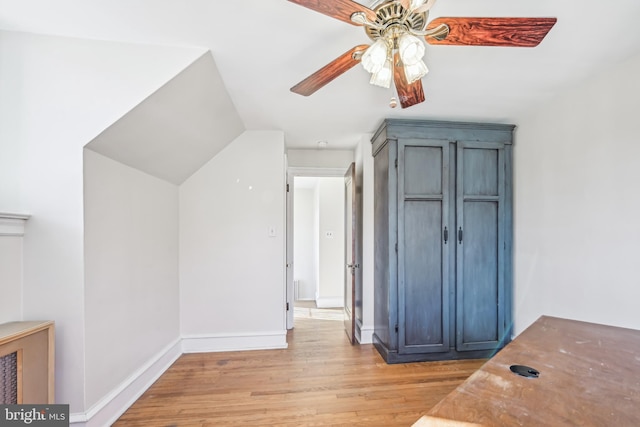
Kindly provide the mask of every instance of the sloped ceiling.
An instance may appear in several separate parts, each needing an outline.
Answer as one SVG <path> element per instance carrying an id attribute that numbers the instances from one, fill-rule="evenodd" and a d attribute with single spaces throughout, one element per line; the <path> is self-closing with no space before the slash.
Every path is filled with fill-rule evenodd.
<path id="1" fill-rule="evenodd" d="M 90 142 L 86 147 L 115 160 L 149 174 L 178 185 L 184 181 L 244 131 L 244 126 L 227 92 L 210 52 L 202 56 Z"/>
<path id="2" fill-rule="evenodd" d="M 351 148 L 358 142 L 362 134 L 373 132 L 384 117 L 516 122 L 523 112 L 549 102 L 567 87 L 596 73 L 605 72 L 610 65 L 640 53 L 640 2 L 629 0 L 561 0 L 516 1 L 512 0 L 439 0 L 431 11 L 431 19 L 443 16 L 489 16 L 558 17 L 558 22 L 541 45 L 535 48 L 516 48 L 428 46 L 426 61 L 431 71 L 423 80 L 427 102 L 406 110 L 390 109 L 387 104 L 394 91 L 369 86 L 367 73 L 360 67 L 356 67 L 308 98 L 289 93 L 290 87 L 352 47 L 369 41 L 361 28 L 341 22 L 284 0 L 160 0 L 114 0 L 99 2 L 80 0 L 0 0 L 0 28 L 13 30 L 142 43 L 204 47 L 211 50 L 225 86 L 247 129 L 283 129 L 288 147 L 313 148 L 319 140 L 327 140 L 330 148 Z M 369 6 L 373 1 L 358 0 Z"/>

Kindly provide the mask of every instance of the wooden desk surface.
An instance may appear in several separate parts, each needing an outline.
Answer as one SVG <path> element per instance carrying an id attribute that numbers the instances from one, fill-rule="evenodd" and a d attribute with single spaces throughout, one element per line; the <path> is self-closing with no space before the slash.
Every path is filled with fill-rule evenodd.
<path id="1" fill-rule="evenodd" d="M 465 422 L 487 427 L 492 426 L 640 426 L 640 331 L 543 316 L 539 319 L 430 411 L 413 426 L 418 427 L 456 425 L 455 421 Z M 540 371 L 539 378 L 526 378 L 510 372 L 510 365 L 527 365 Z"/>

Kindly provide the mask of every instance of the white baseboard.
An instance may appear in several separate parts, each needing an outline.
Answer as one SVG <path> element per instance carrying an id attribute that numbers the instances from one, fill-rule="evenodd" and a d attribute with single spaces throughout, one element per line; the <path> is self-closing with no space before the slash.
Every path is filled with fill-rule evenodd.
<path id="1" fill-rule="evenodd" d="M 316 298 L 316 306 L 319 308 L 340 308 L 344 306 L 344 298 L 341 296 L 336 296 L 334 297 L 320 297 Z"/>
<path id="2" fill-rule="evenodd" d="M 372 344 L 373 342 L 373 336 L 374 330 L 373 326 L 364 325 L 360 328 L 360 332 L 359 343 L 362 344 Z"/>
<path id="3" fill-rule="evenodd" d="M 281 331 L 240 334 L 227 334 L 187 336 L 177 340 L 160 352 L 119 386 L 84 413 L 70 413 L 70 424 L 74 427 L 101 427 L 113 424 L 181 355 L 185 353 L 235 351 L 270 349 L 281 349 L 289 347 L 286 341 L 286 330 Z"/>
<path id="4" fill-rule="evenodd" d="M 113 424 L 182 354 L 181 347 L 181 340 L 178 339 L 161 351 L 133 374 L 119 386 L 94 405 L 86 413 L 70 413 L 70 424 L 76 427 L 100 427 Z"/>
<path id="5" fill-rule="evenodd" d="M 232 351 L 240 351 L 270 349 L 283 349 L 288 347 L 286 340 L 286 330 L 281 331 L 239 334 L 192 335 L 183 337 L 182 342 L 182 349 L 183 353 L 215 352 Z"/>

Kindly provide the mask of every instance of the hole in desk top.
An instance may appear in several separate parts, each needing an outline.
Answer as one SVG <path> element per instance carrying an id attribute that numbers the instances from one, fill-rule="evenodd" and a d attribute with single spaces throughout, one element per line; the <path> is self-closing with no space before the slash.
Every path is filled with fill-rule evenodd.
<path id="1" fill-rule="evenodd" d="M 527 378 L 537 378 L 539 377 L 540 373 L 539 371 L 531 367 L 522 365 L 513 365 L 509 367 L 511 371 L 516 374 Z"/>

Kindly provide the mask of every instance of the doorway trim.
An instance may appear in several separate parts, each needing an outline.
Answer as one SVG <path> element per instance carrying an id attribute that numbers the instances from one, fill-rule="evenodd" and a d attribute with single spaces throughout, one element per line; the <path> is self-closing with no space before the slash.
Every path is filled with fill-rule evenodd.
<path id="1" fill-rule="evenodd" d="M 285 286 L 286 290 L 285 295 L 285 306 L 290 309 L 286 312 L 286 329 L 292 329 L 294 322 L 294 297 L 293 274 L 293 202 L 294 195 L 293 189 L 294 177 L 341 177 L 343 178 L 348 169 L 349 165 L 343 168 L 296 167 L 288 167 L 286 179 L 287 188 L 286 197 L 286 263 Z"/>

